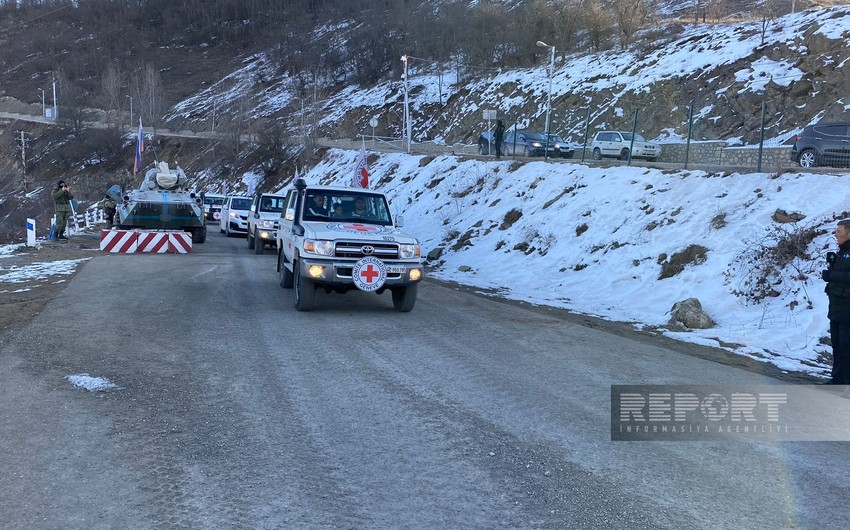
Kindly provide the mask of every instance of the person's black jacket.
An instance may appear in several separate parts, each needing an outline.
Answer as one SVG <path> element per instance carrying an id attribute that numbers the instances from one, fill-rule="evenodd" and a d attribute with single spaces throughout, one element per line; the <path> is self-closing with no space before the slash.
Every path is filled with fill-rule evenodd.
<path id="1" fill-rule="evenodd" d="M 505 127 L 500 120 L 497 125 L 495 129 L 494 140 L 497 144 L 498 143 L 502 142 L 504 135 Z"/>
<path id="2" fill-rule="evenodd" d="M 826 291 L 829 299 L 829 306 L 828 317 L 830 320 L 850 322 L 850 240 L 841 245 L 833 263 L 829 265 L 824 277 L 827 281 Z"/>

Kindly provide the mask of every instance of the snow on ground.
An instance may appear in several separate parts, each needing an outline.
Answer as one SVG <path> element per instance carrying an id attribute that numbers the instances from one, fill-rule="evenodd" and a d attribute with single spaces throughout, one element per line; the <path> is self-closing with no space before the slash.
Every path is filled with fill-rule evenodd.
<path id="1" fill-rule="evenodd" d="M 113 389 L 118 389 L 119 387 L 106 378 L 89 376 L 91 375 L 85 373 L 66 376 L 66 379 L 74 386 L 85 389 L 91 392 L 100 392 Z"/>
<path id="2" fill-rule="evenodd" d="M 55 276 L 67 276 L 72 275 L 80 264 L 92 258 L 81 258 L 83 259 L 62 260 L 41 262 L 22 265 L 0 266 L 0 283 L 20 283 L 29 285 L 15 290 L 0 290 L 0 294 L 26 291 L 38 286 L 39 282 L 52 281 L 52 283 L 60 283 L 66 281 L 62 279 L 54 280 Z M 0 246 L 0 258 L 11 256 L 14 249 L 23 246 L 22 244 Z"/>
<path id="3" fill-rule="evenodd" d="M 676 339 L 720 347 L 791 370 L 824 375 L 830 366 L 821 355 L 832 350 L 818 341 L 828 336 L 827 301 L 820 278 L 826 251 L 835 248 L 832 230 L 848 204 L 848 187 L 840 176 L 807 174 L 709 174 L 699 171 L 669 171 L 638 167 L 598 168 L 568 163 L 463 160 L 452 156 L 430 157 L 382 153 L 371 169 L 371 181 L 390 196 L 394 210 L 405 215 L 405 229 L 420 239 L 424 254 L 439 246 L 446 249 L 433 277 L 493 290 L 506 297 L 654 328 Z M 735 292 L 753 292 L 753 264 L 779 237 L 814 228 L 818 236 L 805 248 L 809 258 L 793 260 L 779 271 L 781 282 L 772 286 L 778 296 L 768 296 L 757 302 Z M 304 177 L 310 183 L 348 185 L 356 166 L 357 152 L 334 150 Z M 711 329 L 679 332 L 667 329 L 672 304 L 694 296 L 718 325 Z M 692 244 L 707 248 L 704 261 L 697 260 L 670 278 L 660 279 L 663 264 Z M 771 219 L 777 209 L 806 215 L 799 223 L 781 224 Z M 512 225 L 506 220 L 522 215 Z"/>

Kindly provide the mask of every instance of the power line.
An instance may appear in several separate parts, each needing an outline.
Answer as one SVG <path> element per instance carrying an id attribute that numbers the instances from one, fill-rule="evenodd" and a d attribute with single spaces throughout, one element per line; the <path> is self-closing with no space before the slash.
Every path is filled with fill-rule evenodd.
<path id="1" fill-rule="evenodd" d="M 67 4 L 43 14 L 34 17 L 17 23 L 12 25 L 5 28 L 0 28 L 0 32 L 7 31 L 34 21 L 70 7 L 71 7 L 71 4 Z"/>

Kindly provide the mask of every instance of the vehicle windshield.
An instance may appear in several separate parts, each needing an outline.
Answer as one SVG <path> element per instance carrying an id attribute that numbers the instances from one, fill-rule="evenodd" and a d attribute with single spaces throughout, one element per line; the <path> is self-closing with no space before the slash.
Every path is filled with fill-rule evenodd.
<path id="1" fill-rule="evenodd" d="M 246 211 L 250 209 L 251 202 L 251 198 L 233 198 L 231 201 L 230 209 L 235 210 L 244 210 Z"/>
<path id="2" fill-rule="evenodd" d="M 544 133 L 536 132 L 527 132 L 526 131 L 525 136 L 527 140 L 544 142 L 545 140 L 545 135 Z"/>
<path id="3" fill-rule="evenodd" d="M 204 204 L 209 205 L 223 205 L 225 201 L 225 197 L 215 197 L 205 196 L 204 200 Z"/>
<path id="4" fill-rule="evenodd" d="M 353 191 L 314 191 L 308 190 L 305 199 L 303 220 L 312 221 L 324 221 L 328 220 L 350 222 L 358 222 L 358 221 L 387 226 L 392 224 L 387 201 L 383 195 L 365 193 Z"/>
<path id="5" fill-rule="evenodd" d="M 565 143 L 565 140 L 558 135 L 556 134 L 550 134 L 549 137 L 549 142 L 552 143 Z"/>
<path id="6" fill-rule="evenodd" d="M 631 141 L 632 139 L 632 134 L 630 133 L 625 132 L 621 133 L 625 141 L 626 140 Z M 639 134 L 635 133 L 634 136 L 634 140 L 637 141 L 647 141 Z"/>
<path id="7" fill-rule="evenodd" d="M 271 197 L 267 196 L 260 199 L 260 212 L 270 212 L 279 213 L 283 211 L 285 197 Z"/>

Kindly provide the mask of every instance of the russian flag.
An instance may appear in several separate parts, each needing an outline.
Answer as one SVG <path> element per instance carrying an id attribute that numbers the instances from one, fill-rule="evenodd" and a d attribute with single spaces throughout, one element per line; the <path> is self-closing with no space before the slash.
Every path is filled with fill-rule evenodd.
<path id="1" fill-rule="evenodd" d="M 133 171 L 134 175 L 138 171 L 141 166 L 141 162 L 142 154 L 144 151 L 144 136 L 141 117 L 140 116 L 139 123 L 139 127 L 138 131 L 137 144 L 135 154 L 134 170 Z"/>

